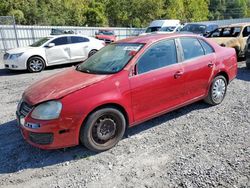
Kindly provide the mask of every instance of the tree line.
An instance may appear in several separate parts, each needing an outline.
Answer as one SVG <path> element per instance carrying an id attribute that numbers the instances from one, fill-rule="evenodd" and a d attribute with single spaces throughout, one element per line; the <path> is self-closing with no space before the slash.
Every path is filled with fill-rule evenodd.
<path id="1" fill-rule="evenodd" d="M 239 18 L 250 17 L 250 0 L 168 0 L 5 0 L 0 2 L 0 16 L 15 16 L 16 24 L 31 25 L 45 25 L 90 26 L 102 26 L 125 27 L 146 27 L 150 21 L 157 19 L 179 19 L 184 22 L 189 22 L 224 19 Z"/>

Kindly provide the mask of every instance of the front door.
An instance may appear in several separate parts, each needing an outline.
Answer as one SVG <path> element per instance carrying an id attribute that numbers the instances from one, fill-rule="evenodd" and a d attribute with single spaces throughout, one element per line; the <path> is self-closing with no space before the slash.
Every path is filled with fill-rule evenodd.
<path id="1" fill-rule="evenodd" d="M 46 49 L 46 53 L 47 61 L 49 65 L 62 64 L 71 62 L 70 61 L 70 50 L 68 42 L 68 37 L 64 36 L 65 37 L 59 37 L 51 41 L 50 43 L 54 43 L 56 45 L 54 46 L 49 48 L 48 46 Z"/>
<path id="2" fill-rule="evenodd" d="M 162 41 L 150 47 L 139 59 L 136 65 L 136 75 L 130 76 L 130 83 L 132 99 L 132 107 L 135 121 L 141 121 L 150 117 L 156 114 L 167 110 L 177 105 L 182 103 L 182 99 L 184 84 L 184 82 L 182 78 L 183 70 L 181 66 L 178 62 L 175 41 L 173 40 L 165 40 L 167 41 Z"/>
<path id="3" fill-rule="evenodd" d="M 70 47 L 70 61 L 73 62 L 83 61 L 88 58 L 89 46 L 89 39 L 85 38 L 86 37 L 74 36 L 70 36 L 71 40 L 70 41 L 71 43 L 69 49 Z"/>

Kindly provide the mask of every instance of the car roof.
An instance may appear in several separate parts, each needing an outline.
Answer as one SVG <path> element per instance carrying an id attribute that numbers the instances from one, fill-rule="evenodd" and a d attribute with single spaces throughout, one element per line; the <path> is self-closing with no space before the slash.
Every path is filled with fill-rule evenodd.
<path id="1" fill-rule="evenodd" d="M 47 37 L 51 38 L 55 38 L 65 36 L 65 37 L 76 36 L 82 37 L 89 38 L 88 36 L 79 34 L 62 34 L 58 35 L 50 35 Z"/>
<path id="2" fill-rule="evenodd" d="M 115 30 L 109 29 L 99 29 L 99 31 L 113 31 Z"/>
<path id="3" fill-rule="evenodd" d="M 239 27 L 250 26 L 250 23 L 233 23 L 235 24 L 224 25 L 219 27 L 219 28 L 232 27 Z"/>
<path id="4" fill-rule="evenodd" d="M 180 37 L 200 37 L 199 35 L 191 34 L 182 34 L 178 33 L 166 34 L 154 34 L 155 33 L 151 34 L 145 35 L 140 36 L 132 37 L 120 40 L 115 43 L 139 43 L 148 44 L 159 41 L 164 39 Z"/>
<path id="5" fill-rule="evenodd" d="M 219 26 L 217 24 L 213 23 L 188 23 L 184 26 L 189 25 L 200 25 L 209 26 L 214 25 Z"/>

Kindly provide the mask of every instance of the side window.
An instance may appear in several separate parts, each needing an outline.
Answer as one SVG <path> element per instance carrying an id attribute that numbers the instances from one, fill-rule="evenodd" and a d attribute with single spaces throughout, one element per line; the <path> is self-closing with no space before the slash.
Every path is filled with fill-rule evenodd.
<path id="1" fill-rule="evenodd" d="M 73 36 L 71 38 L 71 43 L 76 43 L 89 42 L 89 39 L 83 37 Z"/>
<path id="2" fill-rule="evenodd" d="M 55 43 L 55 47 L 56 46 L 68 44 L 68 42 L 67 37 L 60 37 L 58 38 L 57 38 L 52 41 L 51 42 L 51 43 Z"/>
<path id="3" fill-rule="evenodd" d="M 209 54 L 214 52 L 214 50 L 208 43 L 203 40 L 199 39 L 201 40 L 199 40 L 202 46 L 205 51 L 205 54 Z"/>
<path id="4" fill-rule="evenodd" d="M 248 37 L 250 34 L 250 26 L 248 26 L 244 28 L 243 33 L 243 37 Z"/>
<path id="5" fill-rule="evenodd" d="M 151 47 L 142 55 L 137 63 L 137 70 L 138 74 L 140 74 L 153 70 L 166 66 L 177 63 L 177 59 L 176 48 L 174 40 L 166 40 L 168 41 L 163 41 L 158 43 Z"/>
<path id="6" fill-rule="evenodd" d="M 191 59 L 196 57 L 203 56 L 205 53 L 201 45 L 197 39 L 195 38 L 180 38 L 180 41 L 183 49 L 184 57 L 185 60 Z"/>
<path id="7" fill-rule="evenodd" d="M 221 28 L 219 29 L 217 29 L 212 32 L 211 33 L 209 36 L 210 37 L 219 37 L 222 30 Z"/>

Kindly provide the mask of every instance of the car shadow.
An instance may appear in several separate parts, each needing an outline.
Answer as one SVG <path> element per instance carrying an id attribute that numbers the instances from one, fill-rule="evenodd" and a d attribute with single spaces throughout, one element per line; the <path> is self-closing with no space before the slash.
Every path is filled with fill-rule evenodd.
<path id="1" fill-rule="evenodd" d="M 248 69 L 244 66 L 242 67 L 238 67 L 238 71 L 237 76 L 236 78 L 240 80 L 247 81 L 249 82 L 250 80 L 250 69 Z"/>
<path id="2" fill-rule="evenodd" d="M 11 173 L 31 168 L 38 168 L 45 167 L 70 161 L 75 160 L 86 158 L 86 159 L 99 153 L 93 152 L 80 145 L 73 147 L 64 149 L 52 150 L 42 150 L 34 147 L 25 142 L 22 137 L 19 128 L 18 128 L 16 120 L 11 121 L 0 125 L 0 167 L 0 174 Z M 131 136 L 159 125 L 172 119 L 177 118 L 186 114 L 194 110 L 207 108 L 210 106 L 202 102 L 198 102 L 191 105 L 187 106 L 166 114 L 143 123 L 137 126 L 127 129 L 126 133 L 123 139 L 126 139 Z"/>

